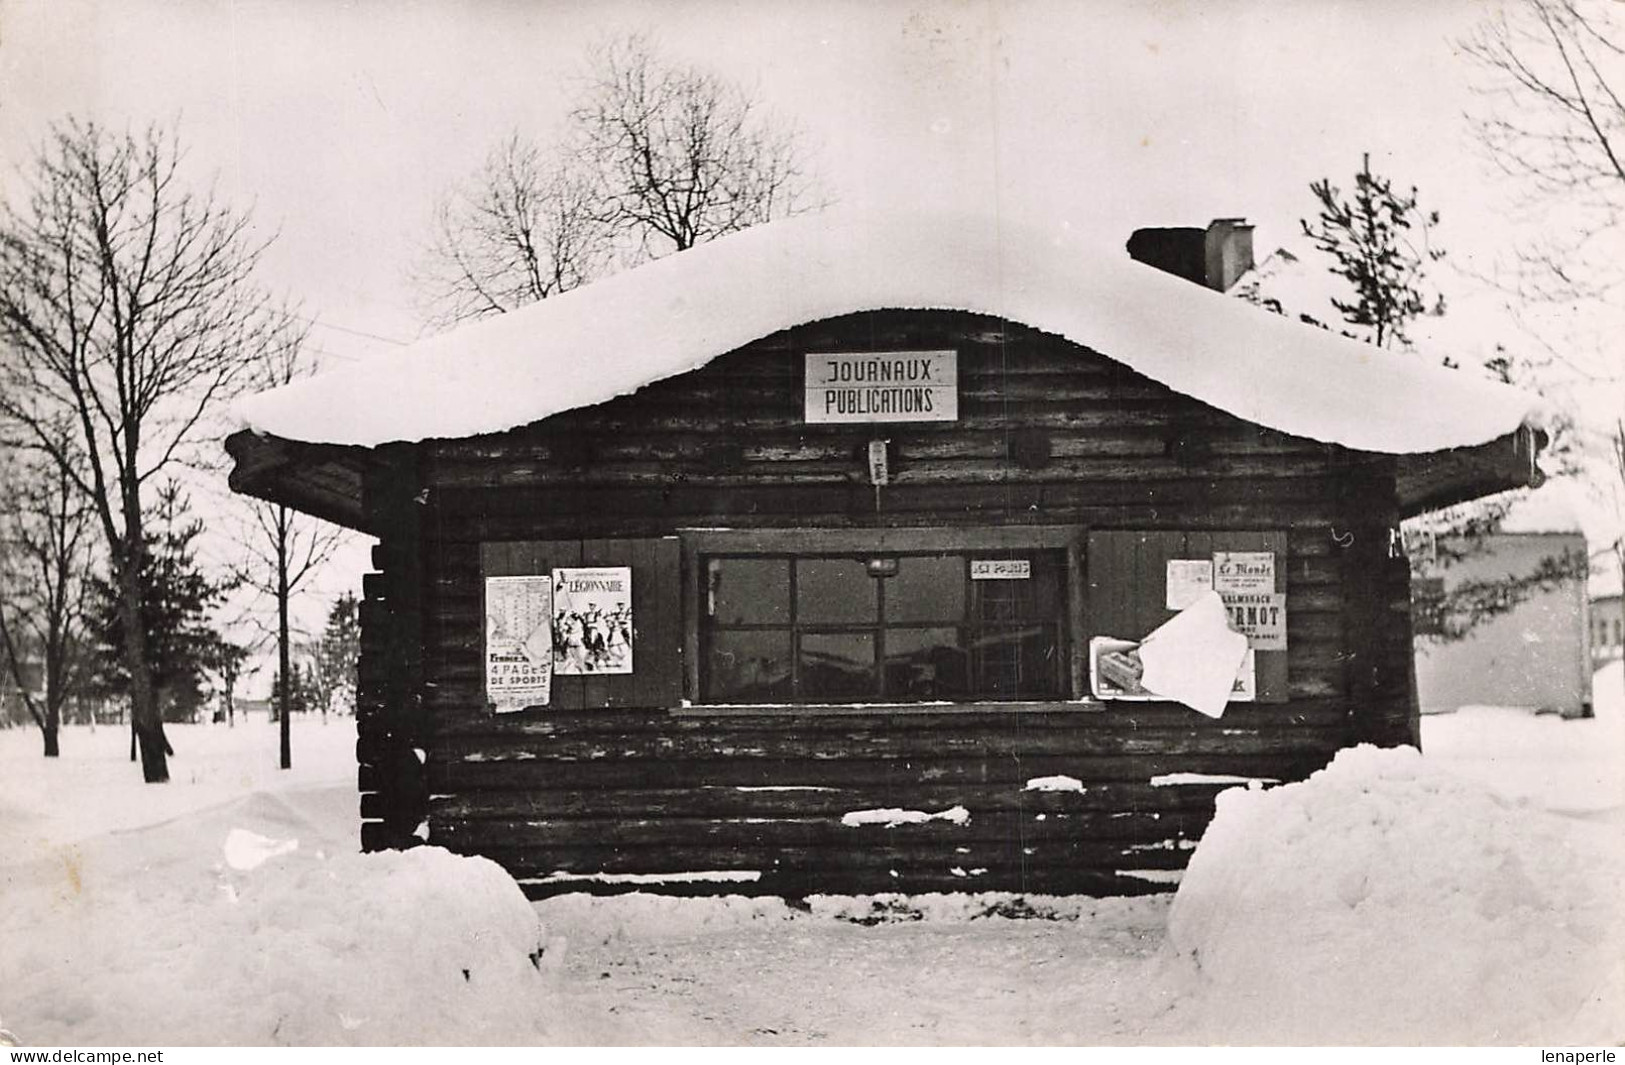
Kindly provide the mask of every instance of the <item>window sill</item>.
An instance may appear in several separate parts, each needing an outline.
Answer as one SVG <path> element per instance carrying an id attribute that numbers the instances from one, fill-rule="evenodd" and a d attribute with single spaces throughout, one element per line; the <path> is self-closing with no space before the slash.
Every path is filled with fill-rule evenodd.
<path id="1" fill-rule="evenodd" d="M 1108 702 L 1093 699 L 1077 700 L 1056 699 L 1047 701 L 1019 701 L 872 703 L 685 704 L 668 711 L 672 716 L 711 717 L 780 715 L 785 716 L 873 716 L 879 714 L 891 716 L 916 716 L 954 714 L 1025 713 L 1097 713 L 1110 709 Z"/>

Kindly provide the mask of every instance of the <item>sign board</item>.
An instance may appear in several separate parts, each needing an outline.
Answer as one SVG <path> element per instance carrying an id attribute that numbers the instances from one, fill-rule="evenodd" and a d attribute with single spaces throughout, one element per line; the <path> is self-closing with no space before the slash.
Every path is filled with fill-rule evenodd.
<path id="1" fill-rule="evenodd" d="M 1221 593 L 1230 626 L 1233 630 L 1247 636 L 1249 648 L 1255 650 L 1284 650 L 1288 647 L 1286 628 L 1287 615 L 1285 594 L 1271 592 L 1266 594 Z"/>
<path id="2" fill-rule="evenodd" d="M 552 632 L 552 577 L 544 575 L 528 576 L 488 577 L 485 581 L 485 670 L 487 703 L 497 712 L 509 712 L 548 704 L 554 655 Z"/>
<path id="3" fill-rule="evenodd" d="M 1169 559 L 1166 563 L 1166 579 L 1165 608 L 1171 610 L 1183 610 L 1195 602 L 1198 597 L 1212 588 L 1214 567 L 1211 559 L 1190 560 L 1186 559 Z"/>
<path id="4" fill-rule="evenodd" d="M 1213 588 L 1221 593 L 1266 594 L 1275 592 L 1275 556 L 1273 552 L 1215 552 L 1213 556 Z"/>
<path id="5" fill-rule="evenodd" d="M 1031 577 L 1031 560 L 1004 560 L 972 559 L 971 564 L 971 579 L 976 580 L 1025 580 Z"/>
<path id="6" fill-rule="evenodd" d="M 944 421 L 957 421 L 957 352 L 949 350 L 866 353 L 826 353 L 805 355 L 804 420 L 809 424 Z"/>
<path id="7" fill-rule="evenodd" d="M 557 675 L 629 674 L 633 672 L 631 578 L 631 567 L 565 568 L 553 570 L 553 669 Z"/>
<path id="8" fill-rule="evenodd" d="M 870 482 L 877 487 L 890 484 L 889 471 L 888 440 L 874 440 L 868 444 L 868 459 Z"/>

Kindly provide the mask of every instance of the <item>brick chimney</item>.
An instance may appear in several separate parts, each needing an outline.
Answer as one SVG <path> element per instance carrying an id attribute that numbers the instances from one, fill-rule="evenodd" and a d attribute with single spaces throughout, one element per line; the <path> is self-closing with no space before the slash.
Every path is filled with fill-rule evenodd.
<path id="1" fill-rule="evenodd" d="M 1245 273 L 1253 267 L 1253 226 L 1238 218 L 1215 219 L 1204 229 L 1189 227 L 1146 228 L 1135 230 L 1127 243 L 1127 250 L 1133 259 L 1221 292 L 1226 291 Z"/>

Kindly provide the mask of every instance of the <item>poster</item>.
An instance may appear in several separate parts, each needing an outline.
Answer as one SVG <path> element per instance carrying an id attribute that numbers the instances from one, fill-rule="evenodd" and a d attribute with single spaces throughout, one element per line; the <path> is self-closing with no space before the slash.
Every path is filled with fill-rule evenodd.
<path id="1" fill-rule="evenodd" d="M 1252 702 L 1257 700 L 1256 657 L 1254 649 L 1249 647 L 1243 660 L 1241 668 L 1233 684 L 1229 702 Z"/>
<path id="2" fill-rule="evenodd" d="M 603 568 L 563 568 L 553 570 L 553 615 L 552 638 L 554 673 L 561 676 L 619 674 L 633 673 L 631 578 L 631 567 L 607 567 Z"/>
<path id="3" fill-rule="evenodd" d="M 1235 594 L 1227 593 L 1222 596 L 1232 630 L 1247 635 L 1249 647 L 1255 650 L 1286 650 L 1287 646 L 1285 594 L 1271 592 L 1267 594 Z"/>
<path id="4" fill-rule="evenodd" d="M 1275 556 L 1273 552 L 1263 551 L 1259 552 L 1215 552 L 1213 556 L 1213 588 L 1222 594 L 1235 593 L 1255 595 L 1273 593 L 1275 589 Z"/>
<path id="5" fill-rule="evenodd" d="M 485 671 L 487 703 L 497 712 L 513 712 L 529 706 L 548 705 L 553 660 L 552 611 L 552 579 L 548 576 L 487 577 L 485 581 Z"/>
<path id="6" fill-rule="evenodd" d="M 1166 561 L 1165 575 L 1165 607 L 1169 610 L 1183 610 L 1191 605 L 1204 593 L 1213 587 L 1213 562 L 1209 559 L 1170 559 Z"/>

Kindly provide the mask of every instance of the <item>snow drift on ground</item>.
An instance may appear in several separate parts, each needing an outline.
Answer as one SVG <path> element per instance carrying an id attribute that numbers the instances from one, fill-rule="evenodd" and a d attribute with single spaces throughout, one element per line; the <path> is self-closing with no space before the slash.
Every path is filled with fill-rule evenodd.
<path id="1" fill-rule="evenodd" d="M 1122 244 L 1128 232 L 1085 238 L 1053 219 L 892 212 L 873 216 L 839 209 L 753 227 L 510 313 L 457 328 L 388 356 L 391 403 L 374 402 L 378 367 L 363 362 L 243 400 L 237 416 L 249 428 L 299 440 L 364 445 L 501 431 L 632 392 L 785 328 L 859 311 L 882 309 L 952 309 L 994 315 L 1068 338 L 1188 395 L 1245 419 L 1288 433 L 1367 450 L 1406 454 L 1484 443 L 1543 417 L 1537 399 L 1409 353 L 1387 351 L 1292 321 L 1130 260 Z"/>
<path id="2" fill-rule="evenodd" d="M 317 782 L 333 751 L 353 750 L 354 728 L 338 724 L 295 749 L 313 767 L 301 776 L 277 780 L 273 742 L 258 779 L 278 787 L 203 806 L 216 792 L 178 782 L 203 752 L 258 744 L 246 728 L 175 727 L 176 783 L 144 786 L 136 768 L 113 757 L 102 764 L 104 788 L 61 801 L 65 806 L 117 797 L 125 808 L 107 813 L 115 822 L 130 823 L 148 793 L 165 820 L 90 836 L 85 810 L 55 823 L 72 826 L 71 841 L 42 841 L 36 816 L 26 843 L 10 823 L 0 873 L 0 1018 L 27 1044 L 308 1045 L 537 1042 L 548 1038 L 547 973 L 557 960 L 546 956 L 539 919 L 510 877 L 496 864 L 429 849 L 374 855 L 354 854 L 355 795 L 352 787 Z M 123 740 L 116 730 L 67 730 L 62 761 L 29 774 L 37 787 L 80 778 Z M 248 759 L 221 757 L 202 775 L 214 779 L 227 765 L 247 773 Z M 8 812 L 17 798 L 6 779 Z M 6 770 L 31 765 L 7 757 Z"/>
<path id="3" fill-rule="evenodd" d="M 426 848 L 403 855 L 357 856 L 352 727 L 295 728 L 295 771 L 276 771 L 273 728 L 176 728 L 172 785 L 142 786 L 121 730 L 66 730 L 61 760 L 45 762 L 34 731 L 0 731 L 0 1024 L 31 1044 L 345 1043 L 960 1044 L 966 1043 L 1617 1042 L 1625 1012 L 1625 921 L 1622 679 L 1618 662 L 1597 675 L 1597 720 L 1572 721 L 1490 709 L 1424 719 L 1424 754 L 1354 750 L 1303 784 L 1228 790 L 1176 897 L 1097 899 L 986 895 L 686 899 L 638 893 L 606 898 L 568 894 L 530 907 L 494 865 Z"/>
<path id="4" fill-rule="evenodd" d="M 1413 748 L 1382 750 L 1367 746 L 1340 752 L 1331 765 L 1304 782 L 1267 790 L 1228 789 L 1190 864 L 1169 916 L 1169 944 L 1198 967 L 1201 976 L 1190 1006 L 1202 1031 L 1241 1042 L 1267 1030 L 1275 1040 L 1294 1043 L 1611 1043 L 1625 1033 L 1625 925 L 1618 902 L 1625 894 L 1625 870 L 1615 830 L 1564 819 L 1506 799 L 1429 763 Z"/>

